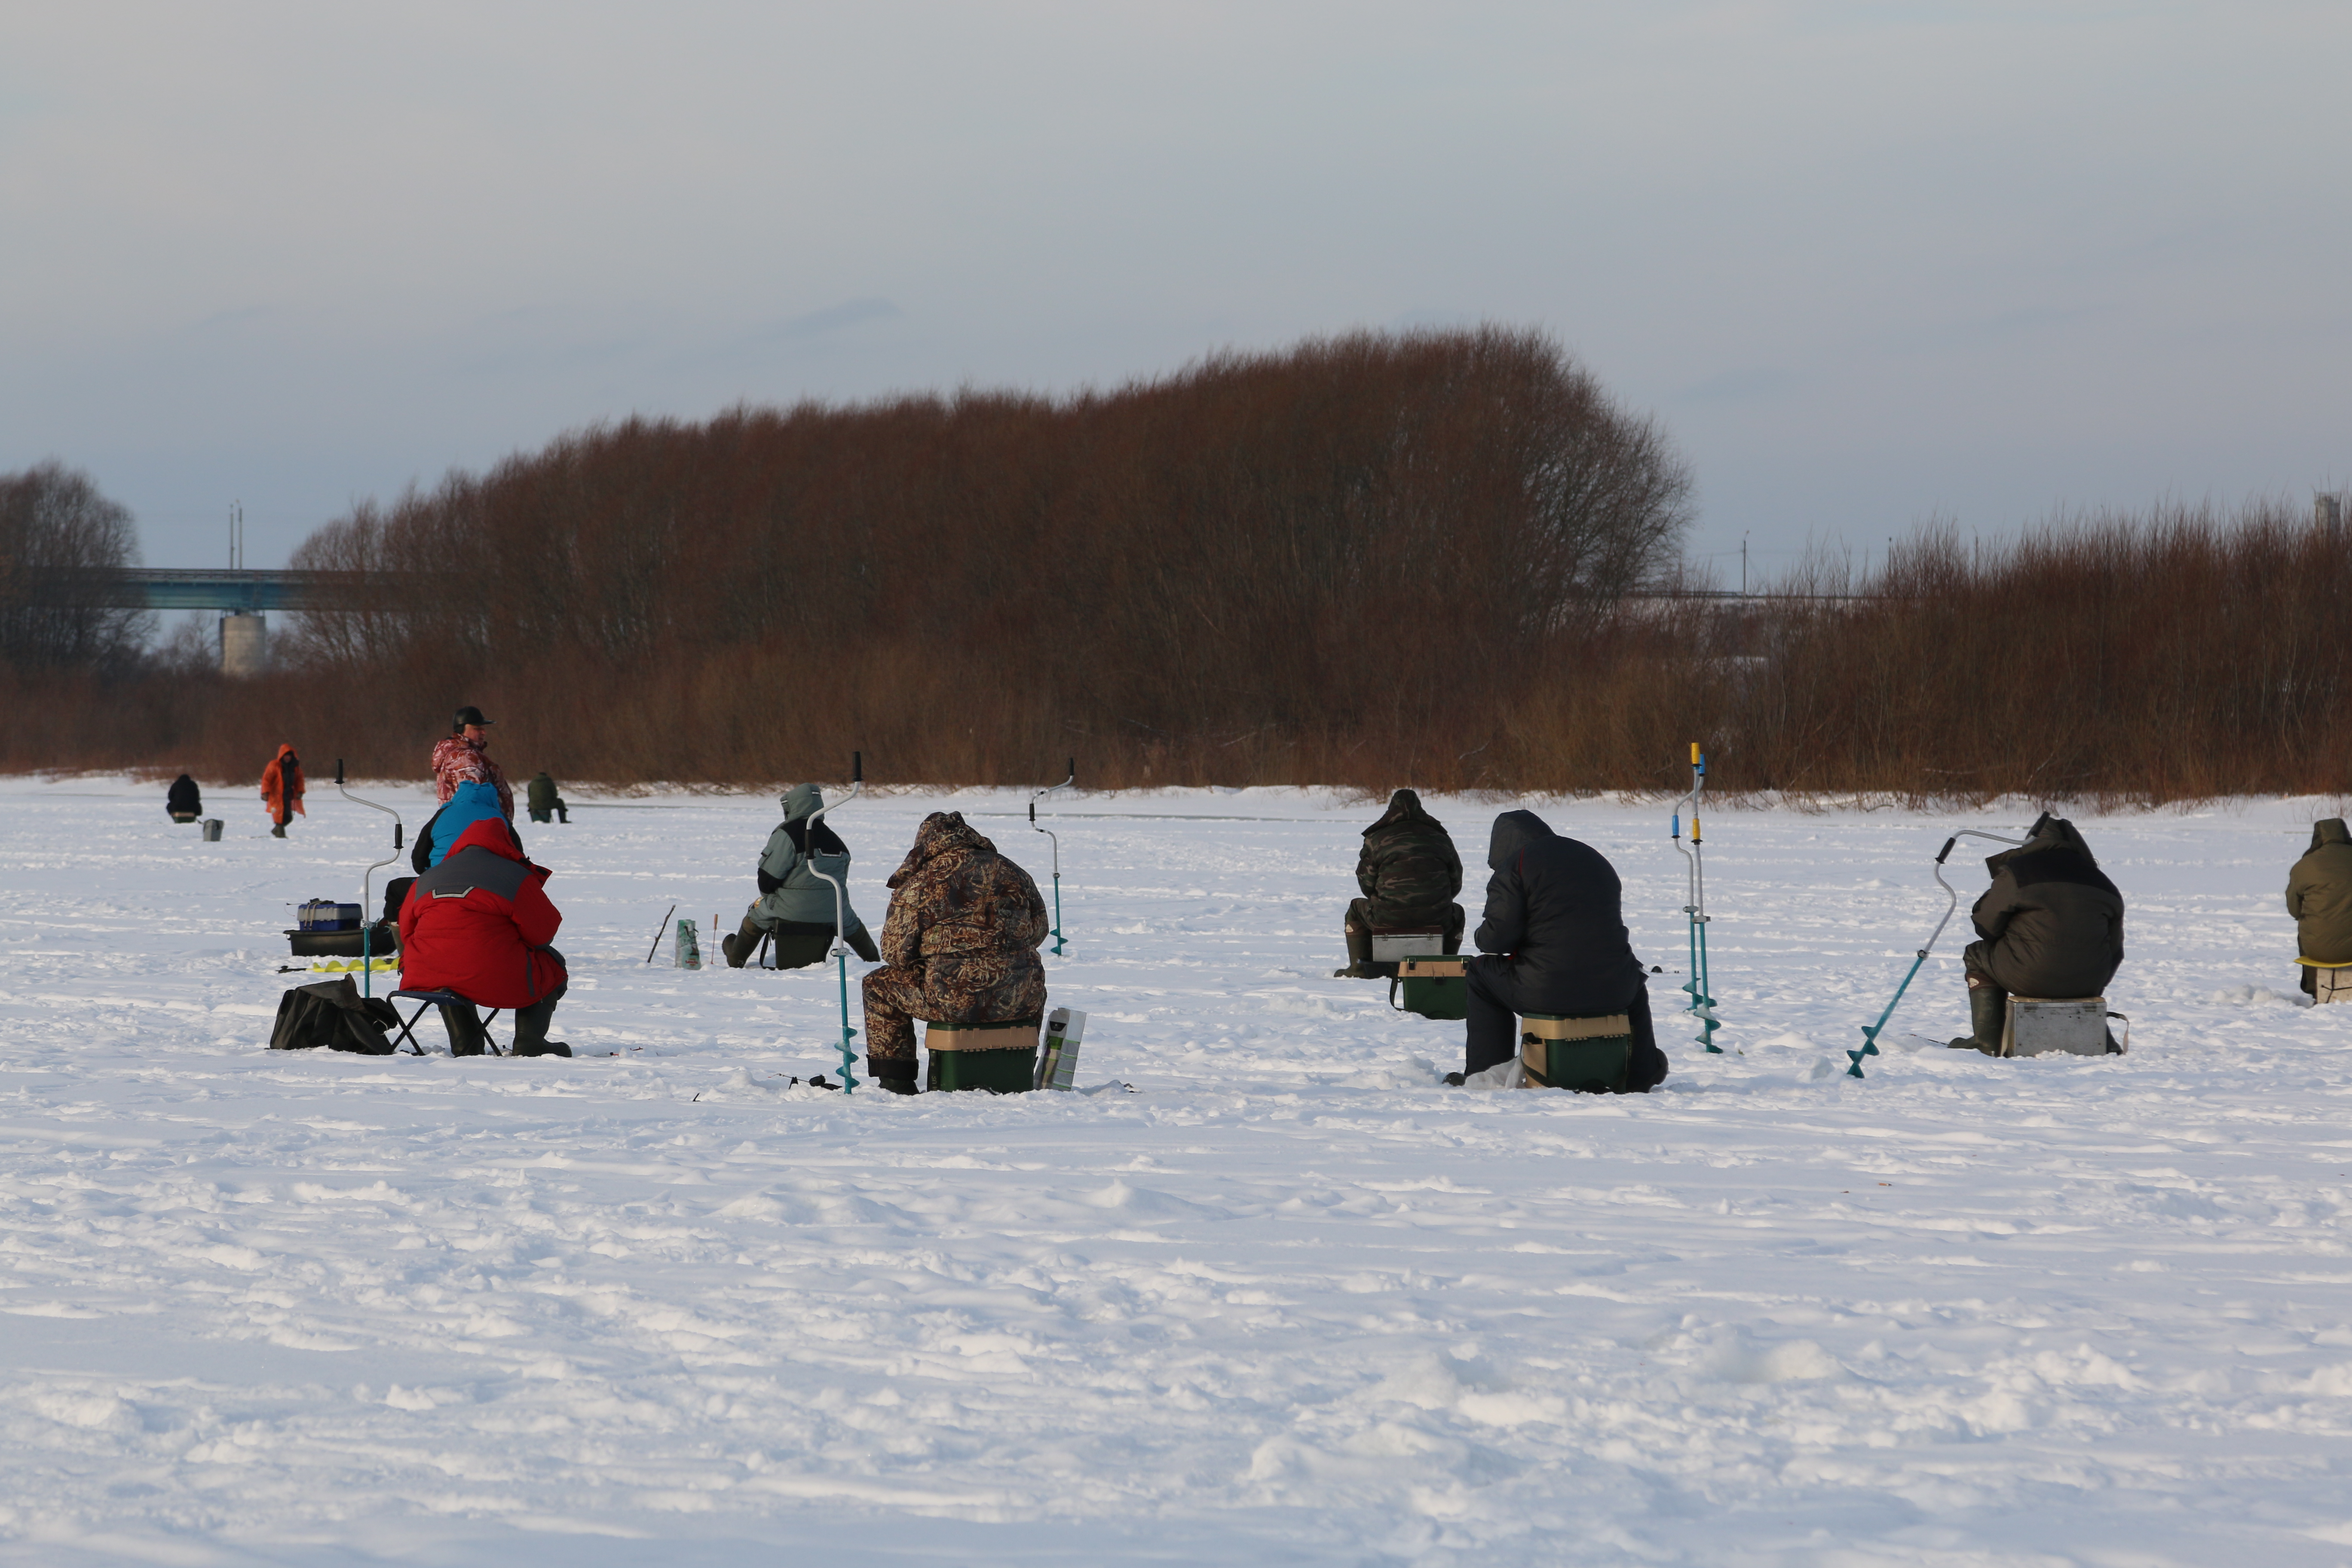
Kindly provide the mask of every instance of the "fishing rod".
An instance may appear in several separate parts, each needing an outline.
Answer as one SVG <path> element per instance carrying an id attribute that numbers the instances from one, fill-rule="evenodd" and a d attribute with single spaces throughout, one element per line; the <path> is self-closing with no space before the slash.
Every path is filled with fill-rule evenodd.
<path id="1" fill-rule="evenodd" d="M 841 1026 L 842 1087 L 845 1093 L 853 1093 L 857 1081 L 853 1073 L 854 1057 L 853 1039 L 856 1031 L 850 1026 L 846 985 L 846 960 L 850 950 L 845 938 L 846 901 L 845 884 L 820 868 L 815 856 L 817 826 L 832 806 L 822 803 L 810 816 L 806 830 L 810 868 L 835 889 L 836 906 L 836 928 L 830 955 L 836 963 L 839 984 Z M 852 790 L 841 804 L 845 805 L 862 792 L 862 752 L 854 752 Z"/>
<path id="2" fill-rule="evenodd" d="M 1028 805 L 1028 819 L 1033 829 L 1049 837 L 1053 849 L 1054 926 L 1051 933 L 1055 940 L 1053 952 L 1056 956 L 1063 955 L 1066 949 L 1059 897 L 1058 837 L 1051 830 L 1037 824 L 1036 802 L 1043 797 L 1072 786 L 1075 782 L 1075 757 L 1068 760 L 1066 779 L 1060 784 L 1034 792 Z"/>
<path id="3" fill-rule="evenodd" d="M 2016 847 L 2029 841 L 1978 830 L 1960 828 L 1948 837 L 1933 860 L 1934 879 L 1948 892 L 1948 908 L 1925 943 L 1916 952 L 1915 960 L 1875 1024 L 1863 1027 L 1866 1044 L 1860 1049 L 1847 1051 L 1851 1063 L 1847 1076 L 1858 1079 L 1864 1078 L 1861 1066 L 1864 1056 L 1881 1055 L 1875 1042 L 1957 909 L 1957 891 L 1944 879 L 1943 867 L 1960 837 L 1973 837 Z"/>
<path id="4" fill-rule="evenodd" d="M 1706 758 L 1699 742 L 1690 742 L 1692 788 L 1676 802 L 1670 829 L 1675 847 L 1686 861 L 1687 896 L 1689 982 L 1683 987 L 1693 998 L 1687 1010 L 1698 1016 L 1700 1032 L 1695 1038 L 1710 1054 L 1723 1054 L 1711 1037 L 1720 1026 L 1714 1013 L 1715 1000 L 1711 994 L 1706 937 L 1709 917 L 1706 912 L 1700 802 L 1706 784 Z M 1681 837 L 1682 808 L 1690 809 L 1690 847 L 1685 848 Z"/>
<path id="5" fill-rule="evenodd" d="M 372 996 L 372 939 L 374 921 L 372 916 L 372 879 L 373 870 L 396 862 L 403 845 L 403 824 L 399 814 L 394 809 L 352 795 L 346 786 L 344 761 L 337 758 L 334 783 L 345 799 L 394 816 L 393 855 L 370 866 L 363 875 L 362 898 L 361 906 L 362 945 L 362 996 Z"/>

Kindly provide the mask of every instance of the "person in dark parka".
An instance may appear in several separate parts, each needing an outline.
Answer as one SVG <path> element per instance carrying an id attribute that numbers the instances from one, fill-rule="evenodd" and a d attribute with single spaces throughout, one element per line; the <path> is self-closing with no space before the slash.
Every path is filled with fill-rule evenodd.
<path id="1" fill-rule="evenodd" d="M 1633 952 L 1622 916 L 1622 882 L 1606 858 L 1581 842 L 1557 835 L 1533 812 L 1504 812 L 1494 823 L 1487 862 L 1492 872 L 1482 922 L 1473 936 L 1480 954 L 1465 964 L 1468 995 L 1465 1077 L 1507 1062 L 1517 1053 L 1516 1017 L 1529 1012 L 1577 1017 L 1627 1014 L 1634 1038 L 1627 1087 L 1644 1093 L 1666 1078 L 1670 1064 L 1655 1044 L 1643 969 Z"/>
<path id="2" fill-rule="evenodd" d="M 166 805 L 168 814 L 173 822 L 184 824 L 195 822 L 200 817 L 202 809 L 199 787 L 190 775 L 184 773 L 175 779 L 168 788 Z"/>
<path id="3" fill-rule="evenodd" d="M 2299 965 L 2302 990 L 2316 997 L 2316 974 L 2308 963 L 2338 964 L 2352 963 L 2352 833 L 2343 818 L 2329 818 L 2315 823 L 2309 849 L 2293 867 L 2285 892 L 2288 911 L 2297 921 L 2298 958 L 2310 962 Z"/>
<path id="4" fill-rule="evenodd" d="M 551 816 L 564 824 L 568 824 L 568 806 L 560 795 L 558 786 L 548 772 L 542 770 L 529 782 L 527 788 L 527 809 L 531 819 L 538 823 L 548 823 Z"/>
<path id="5" fill-rule="evenodd" d="M 2086 998 L 2103 994 L 2123 959 L 2124 902 L 2115 884 L 2099 869 L 2087 844 L 2071 823 L 2045 813 L 2034 824 L 2024 845 L 1987 858 L 1993 882 L 1971 910 L 1979 938 L 1963 953 L 1970 1006 L 1971 1036 L 1948 1042 L 1953 1048 L 1972 1047 L 1998 1056 L 2011 994 L 2042 998 Z"/>
<path id="6" fill-rule="evenodd" d="M 1356 875 L 1363 896 L 1349 902 L 1343 929 L 1350 965 L 1339 974 L 1365 979 L 1393 972 L 1393 965 L 1375 966 L 1370 942 L 1374 933 L 1442 931 L 1444 953 L 1458 953 L 1467 919 L 1456 900 L 1463 883 L 1462 865 L 1451 837 L 1439 821 L 1426 812 L 1414 790 L 1402 789 L 1393 793 L 1384 816 L 1365 829 Z"/>

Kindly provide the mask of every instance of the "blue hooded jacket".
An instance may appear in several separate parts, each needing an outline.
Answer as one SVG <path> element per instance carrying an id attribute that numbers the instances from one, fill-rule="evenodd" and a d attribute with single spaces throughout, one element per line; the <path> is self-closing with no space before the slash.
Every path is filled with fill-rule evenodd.
<path id="1" fill-rule="evenodd" d="M 437 813 L 433 824 L 433 842 L 428 866 L 437 868 L 469 826 L 479 821 L 504 818 L 495 786 L 486 782 L 467 782 L 458 784 L 449 802 Z"/>

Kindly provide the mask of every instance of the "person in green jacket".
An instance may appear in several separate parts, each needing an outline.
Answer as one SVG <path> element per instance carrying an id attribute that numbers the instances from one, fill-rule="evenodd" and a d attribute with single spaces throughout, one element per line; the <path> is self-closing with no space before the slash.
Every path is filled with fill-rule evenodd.
<path id="1" fill-rule="evenodd" d="M 530 780 L 527 787 L 527 808 L 530 819 L 539 823 L 550 822 L 551 815 L 562 823 L 568 824 L 568 806 L 560 795 L 556 783 L 547 772 L 542 770 Z"/>
<path id="2" fill-rule="evenodd" d="M 721 939 L 721 951 L 730 967 L 743 967 L 757 950 L 762 933 L 773 936 L 776 968 L 796 968 L 822 963 L 831 951 L 835 930 L 836 895 L 828 875 L 842 885 L 849 945 L 866 962 L 879 963 L 878 949 L 853 909 L 846 909 L 846 890 L 851 855 L 843 840 L 820 819 L 812 827 L 810 819 L 824 803 L 818 785 L 797 784 L 782 799 L 786 819 L 773 830 L 756 868 L 761 898 L 748 910 L 738 932 Z"/>
<path id="3" fill-rule="evenodd" d="M 2288 912 L 2296 920 L 2302 990 L 2316 998 L 2318 973 L 2312 965 L 2352 963 L 2352 831 L 2342 817 L 2316 821 L 2308 850 L 2292 868 L 2285 895 Z"/>

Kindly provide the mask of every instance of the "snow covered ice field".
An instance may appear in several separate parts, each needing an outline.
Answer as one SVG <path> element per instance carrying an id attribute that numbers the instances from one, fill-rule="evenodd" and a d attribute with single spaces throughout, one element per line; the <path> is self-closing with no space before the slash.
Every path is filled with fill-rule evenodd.
<path id="1" fill-rule="evenodd" d="M 354 896 L 384 821 L 318 784 L 289 842 L 274 842 L 247 791 L 211 794 L 225 843 L 165 821 L 159 785 L 86 779 L 0 783 L 0 1562 L 345 1564 L 1059 1563 L 2346 1564 L 2352 1551 L 2352 1011 L 2301 1007 L 2280 891 L 2319 802 L 2078 819 L 2132 906 L 2115 1005 L 2133 1018 L 2128 1058 L 2000 1062 L 1908 1041 L 1855 1082 L 1843 1065 L 1942 907 L 1927 865 L 1949 824 L 1890 811 L 1733 811 L 1709 818 L 1715 975 L 1728 1055 L 1703 1057 L 1679 1015 L 1682 873 L 1656 803 L 1526 802 L 1618 863 L 1675 1076 L 1648 1098 L 1447 1090 L 1461 1029 L 1388 1012 L 1384 985 L 1330 979 L 1360 830 L 1378 806 L 1297 790 L 1079 797 L 1061 815 L 1069 956 L 1048 961 L 1055 998 L 1092 1015 L 1076 1095 L 845 1097 L 785 1082 L 835 1066 L 832 977 L 645 964 L 662 910 L 731 923 L 777 807 L 765 797 L 580 798 L 570 826 L 523 826 L 566 919 L 568 1062 L 267 1052 L 294 900 Z M 952 803 L 1046 882 L 1017 794 L 869 796 L 840 814 L 866 921 L 922 813 Z M 1893 1026 L 1944 1037 L 1965 1025 L 1954 930 Z M 1474 862 L 1499 802 L 1432 801 Z M 425 792 L 376 786 L 415 826 Z M 1952 878 L 1970 900 L 1986 875 L 1964 850 Z"/>

